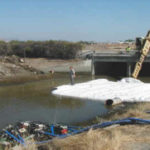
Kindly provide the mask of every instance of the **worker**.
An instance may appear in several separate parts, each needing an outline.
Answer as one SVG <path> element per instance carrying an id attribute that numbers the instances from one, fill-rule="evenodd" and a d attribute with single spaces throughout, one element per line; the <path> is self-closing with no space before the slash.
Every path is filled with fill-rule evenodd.
<path id="1" fill-rule="evenodd" d="M 74 78 L 76 77 L 75 72 L 75 71 L 71 65 L 70 68 L 70 72 L 69 73 L 70 77 L 71 85 L 74 85 Z"/>
<path id="2" fill-rule="evenodd" d="M 128 52 L 132 49 L 131 48 L 129 45 L 126 49 L 127 53 Z"/>
<path id="3" fill-rule="evenodd" d="M 53 91 L 55 85 L 54 74 L 55 73 L 54 69 L 53 69 L 49 71 L 50 75 L 51 76 L 49 76 L 51 80 L 50 81 L 50 87 Z"/>

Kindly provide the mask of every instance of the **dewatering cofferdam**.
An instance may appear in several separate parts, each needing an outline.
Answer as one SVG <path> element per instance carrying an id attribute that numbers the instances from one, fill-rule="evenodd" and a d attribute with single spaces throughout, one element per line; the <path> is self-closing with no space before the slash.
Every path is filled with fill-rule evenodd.
<path id="1" fill-rule="evenodd" d="M 110 81 L 106 79 L 99 79 L 73 85 L 66 85 L 58 86 L 56 90 L 55 90 L 51 92 L 55 95 L 63 96 L 81 98 L 79 99 L 89 100 L 102 101 L 106 104 L 108 100 L 111 100 L 115 105 L 115 103 L 126 102 L 145 102 L 150 101 L 150 85 L 149 83 L 145 83 L 139 80 L 132 78 L 123 78 L 122 80 L 116 81 Z"/>

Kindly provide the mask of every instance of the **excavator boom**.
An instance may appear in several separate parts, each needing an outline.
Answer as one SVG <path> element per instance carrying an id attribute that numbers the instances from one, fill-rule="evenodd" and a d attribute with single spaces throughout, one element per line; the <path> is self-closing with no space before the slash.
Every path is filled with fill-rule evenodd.
<path id="1" fill-rule="evenodd" d="M 136 63 L 133 74 L 132 75 L 133 78 L 137 78 L 141 69 L 142 69 L 142 65 L 146 57 L 147 56 L 150 49 L 150 32 L 149 30 L 145 39 L 146 40 L 144 45 L 141 51 L 141 55 L 138 62 Z"/>

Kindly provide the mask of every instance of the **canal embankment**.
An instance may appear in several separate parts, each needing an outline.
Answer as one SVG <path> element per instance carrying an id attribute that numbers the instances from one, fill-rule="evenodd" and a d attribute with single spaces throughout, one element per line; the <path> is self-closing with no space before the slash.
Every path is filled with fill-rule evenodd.
<path id="1" fill-rule="evenodd" d="M 136 125 L 132 124 L 134 125 L 122 125 L 124 126 L 116 125 L 114 126 L 101 129 L 93 130 L 91 129 L 90 131 L 63 139 L 56 139 L 49 143 L 40 145 L 30 145 L 24 148 L 20 146 L 15 147 L 14 150 L 20 149 L 23 150 L 40 150 L 38 149 L 54 150 L 58 149 L 63 150 L 77 150 L 75 149 L 82 150 L 98 150 L 96 149 L 108 150 L 112 149 L 115 150 L 124 150 L 128 149 L 129 150 L 148 150 L 150 145 L 149 141 L 150 139 L 149 135 L 150 133 L 150 126 L 148 125 Z M 134 104 L 132 108 L 130 107 L 125 111 L 121 111 L 121 110 L 103 118 L 98 118 L 100 119 L 96 121 L 98 122 L 103 122 L 113 120 L 117 120 L 122 118 L 133 117 L 140 118 L 149 119 L 150 115 L 148 112 L 150 105 L 149 103 L 137 103 L 139 104 Z"/>
<path id="2" fill-rule="evenodd" d="M 70 60 L 51 59 L 41 58 L 26 58 L 26 59 L 13 55 L 14 56 L 1 57 L 0 60 L 0 82 L 3 83 L 11 82 L 14 83 L 29 81 L 34 81 L 42 79 L 48 79 L 50 76 L 50 71 L 54 70 L 54 73 L 58 72 L 61 73 L 65 73 L 69 71 L 69 67 L 72 66 L 73 66 L 76 72 L 78 72 L 87 73 L 91 71 L 91 60 L 74 59 Z"/>

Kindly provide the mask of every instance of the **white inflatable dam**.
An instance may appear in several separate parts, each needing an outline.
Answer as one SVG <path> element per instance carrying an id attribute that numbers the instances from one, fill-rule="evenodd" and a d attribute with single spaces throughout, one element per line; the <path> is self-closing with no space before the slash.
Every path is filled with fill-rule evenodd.
<path id="1" fill-rule="evenodd" d="M 145 102 L 150 101 L 150 83 L 144 83 L 141 81 L 136 79 L 130 78 L 123 78 L 122 80 L 114 82 L 115 81 L 110 81 L 106 79 L 99 79 L 90 81 L 83 83 L 79 83 L 72 86 L 73 85 L 64 85 L 57 87 L 57 89 L 51 92 L 53 93 L 53 94 L 61 96 L 65 96 L 78 98 L 86 100 L 93 100 L 104 101 L 104 103 L 112 105 L 117 103 L 124 102 Z"/>

